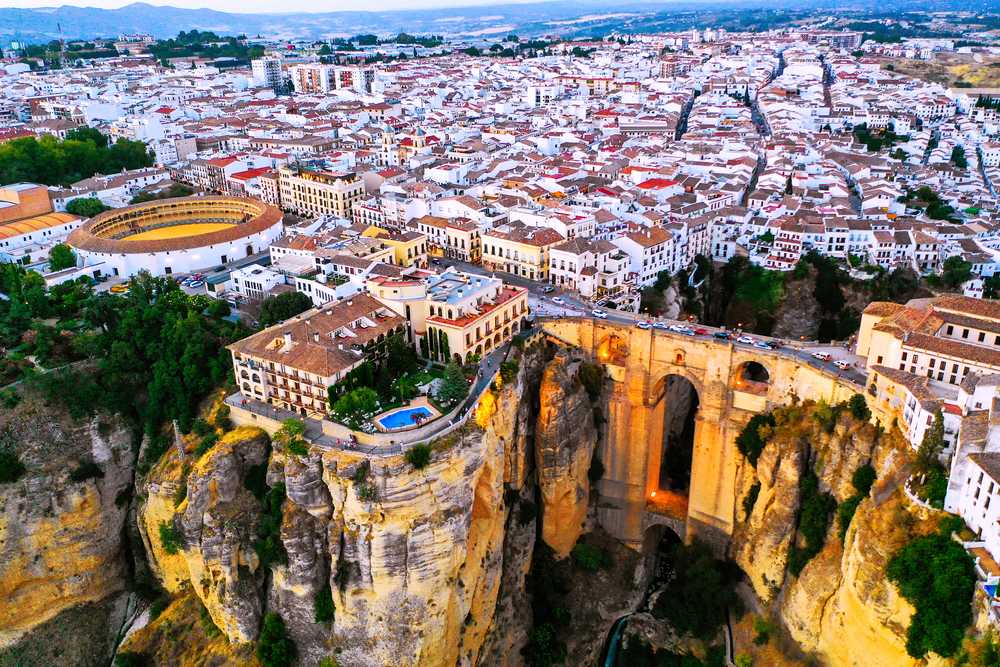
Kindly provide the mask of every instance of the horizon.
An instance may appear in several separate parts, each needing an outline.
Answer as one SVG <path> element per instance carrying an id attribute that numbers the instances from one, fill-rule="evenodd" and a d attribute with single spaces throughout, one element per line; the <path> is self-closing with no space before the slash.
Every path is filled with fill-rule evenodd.
<path id="1" fill-rule="evenodd" d="M 334 8 L 321 8 L 309 0 L 285 0 L 280 10 L 274 9 L 274 0 L 174 0 L 167 2 L 155 0 L 90 0 L 78 3 L 64 2 L 40 3 L 33 0 L 14 0 L 0 4 L 1 9 L 55 10 L 64 7 L 84 9 L 114 10 L 136 5 L 148 5 L 175 9 L 208 10 L 236 14 L 287 14 L 292 13 L 325 14 L 341 12 L 367 12 L 472 8 L 487 6 L 542 4 L 553 4 L 560 0 L 386 0 L 379 8 L 373 8 L 368 0 L 342 0 Z M 672 4 L 670 0 L 632 0 L 644 4 Z M 584 0 L 580 5 L 597 3 L 588 0 Z"/>

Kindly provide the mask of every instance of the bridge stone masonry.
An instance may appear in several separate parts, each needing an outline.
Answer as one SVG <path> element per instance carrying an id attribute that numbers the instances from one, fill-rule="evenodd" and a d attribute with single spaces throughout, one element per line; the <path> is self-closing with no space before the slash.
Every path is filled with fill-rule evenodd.
<path id="1" fill-rule="evenodd" d="M 609 378 L 605 388 L 605 436 L 597 454 L 605 469 L 599 484 L 598 521 L 612 535 L 634 549 L 642 549 L 650 526 L 667 526 L 687 541 L 696 536 L 722 553 L 733 531 L 737 515 L 737 475 L 742 459 L 734 441 L 752 415 L 801 399 L 825 400 L 834 403 L 846 400 L 863 388 L 829 370 L 814 367 L 803 358 L 803 352 L 788 348 L 767 350 L 706 337 L 694 337 L 662 330 L 646 329 L 589 318 L 552 318 L 538 322 L 545 334 L 556 344 L 577 348 L 604 366 Z M 689 486 L 686 496 L 661 487 L 661 464 L 665 449 L 665 429 L 675 437 L 680 432 L 678 412 L 694 408 L 693 441 L 692 448 Z"/>

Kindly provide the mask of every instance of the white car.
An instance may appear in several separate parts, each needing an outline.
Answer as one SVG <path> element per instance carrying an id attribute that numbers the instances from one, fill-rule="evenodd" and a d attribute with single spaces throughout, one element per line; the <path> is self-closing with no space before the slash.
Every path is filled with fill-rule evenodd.
<path id="1" fill-rule="evenodd" d="M 769 343 L 765 341 L 755 341 L 752 346 L 763 349 L 769 349 L 767 350 L 773 349 Z"/>
<path id="2" fill-rule="evenodd" d="M 669 328 L 667 324 L 663 322 L 659 321 L 652 323 L 653 328 L 661 330 L 669 330 Z"/>
<path id="3" fill-rule="evenodd" d="M 739 343 L 753 345 L 755 341 L 752 337 L 746 335 L 742 335 L 737 338 L 737 342 Z"/>
<path id="4" fill-rule="evenodd" d="M 811 356 L 818 360 L 825 362 L 829 362 L 832 358 L 830 354 L 822 352 L 814 352 Z"/>
<path id="5" fill-rule="evenodd" d="M 592 312 L 592 316 L 599 319 L 607 319 L 607 314 L 605 311 L 598 309 L 594 309 Z"/>
<path id="6" fill-rule="evenodd" d="M 557 296 L 552 298 L 553 303 L 554 303 L 558 305 L 565 305 L 565 300 L 561 297 Z"/>
<path id="7" fill-rule="evenodd" d="M 669 330 L 673 332 L 682 333 L 684 332 L 685 328 L 683 325 L 673 324 L 668 327 Z"/>
<path id="8" fill-rule="evenodd" d="M 852 364 L 846 361 L 842 360 L 838 360 L 833 363 L 836 367 L 842 370 L 849 370 L 852 366 Z"/>
<path id="9" fill-rule="evenodd" d="M 638 328 L 645 330 L 652 329 L 652 324 L 648 321 L 639 321 L 634 325 Z"/>

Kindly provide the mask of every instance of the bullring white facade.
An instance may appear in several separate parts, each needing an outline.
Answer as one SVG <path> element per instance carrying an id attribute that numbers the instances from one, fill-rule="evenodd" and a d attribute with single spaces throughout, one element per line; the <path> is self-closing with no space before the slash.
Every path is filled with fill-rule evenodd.
<path id="1" fill-rule="evenodd" d="M 104 262 L 107 271 L 121 277 L 131 277 L 144 270 L 156 275 L 180 274 L 215 267 L 265 250 L 284 233 L 282 214 L 277 208 L 254 199 L 222 196 L 206 196 L 160 200 L 105 212 L 94 217 L 85 225 L 71 234 L 67 241 L 88 266 Z M 160 238 L 128 238 L 179 226 L 189 226 L 193 233 L 167 236 Z M 213 227 L 209 232 L 198 230 Z"/>

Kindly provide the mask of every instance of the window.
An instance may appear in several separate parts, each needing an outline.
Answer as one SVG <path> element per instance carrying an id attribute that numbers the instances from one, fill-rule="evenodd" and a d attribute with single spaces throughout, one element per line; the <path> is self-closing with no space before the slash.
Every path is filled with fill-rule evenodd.
<path id="1" fill-rule="evenodd" d="M 982 343 L 983 342 L 985 341 L 985 333 L 983 332 L 979 332 L 978 338 L 978 342 Z"/>
<path id="2" fill-rule="evenodd" d="M 947 328 L 946 332 L 949 336 L 953 335 L 954 331 L 954 327 L 952 325 L 948 325 Z"/>

